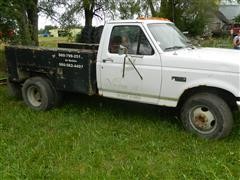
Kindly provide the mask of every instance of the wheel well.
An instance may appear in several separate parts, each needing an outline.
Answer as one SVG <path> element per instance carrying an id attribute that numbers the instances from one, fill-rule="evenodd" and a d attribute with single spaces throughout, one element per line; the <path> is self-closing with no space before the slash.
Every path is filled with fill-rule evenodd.
<path id="1" fill-rule="evenodd" d="M 193 95 L 199 93 L 208 92 L 206 93 L 211 93 L 217 95 L 223 99 L 233 111 L 237 110 L 238 108 L 236 102 L 236 97 L 231 93 L 230 92 L 223 89 L 212 87 L 202 86 L 198 86 L 200 87 L 196 87 L 189 89 L 188 89 L 182 94 L 180 98 L 177 106 L 178 108 L 182 107 L 182 106 L 187 99 L 188 98 Z"/>
<path id="2" fill-rule="evenodd" d="M 28 73 L 27 77 L 26 75 L 25 78 L 22 79 L 22 82 L 24 82 L 28 79 L 34 77 L 40 77 L 46 79 L 47 79 L 52 82 L 50 83 L 53 83 L 53 79 L 52 79 L 50 75 L 49 77 L 49 75 L 45 73 L 35 72 L 30 71 L 26 73 Z"/>
<path id="3" fill-rule="evenodd" d="M 55 85 L 54 80 L 50 77 L 52 76 L 47 76 L 49 75 L 45 73 L 33 72 L 28 72 L 28 76 L 25 77 L 21 82 L 21 87 L 27 79 L 34 77 L 40 77 L 46 80 L 50 84 L 51 88 L 56 88 Z"/>

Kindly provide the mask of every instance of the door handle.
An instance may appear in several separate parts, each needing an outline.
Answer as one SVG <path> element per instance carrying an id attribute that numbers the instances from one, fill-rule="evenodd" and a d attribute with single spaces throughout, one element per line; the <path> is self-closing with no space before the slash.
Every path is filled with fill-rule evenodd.
<path id="1" fill-rule="evenodd" d="M 145 56 L 141 55 L 130 55 L 131 58 L 137 58 L 141 59 Z"/>
<path id="2" fill-rule="evenodd" d="M 103 61 L 103 63 L 109 62 L 113 62 L 113 59 L 109 58 L 101 60 Z"/>

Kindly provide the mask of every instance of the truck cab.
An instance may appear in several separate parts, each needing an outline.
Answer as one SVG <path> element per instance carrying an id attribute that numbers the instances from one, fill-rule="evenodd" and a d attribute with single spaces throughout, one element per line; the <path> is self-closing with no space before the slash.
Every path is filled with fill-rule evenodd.
<path id="1" fill-rule="evenodd" d="M 100 50 L 97 57 L 97 78 L 99 93 L 104 96 L 115 98 L 124 99 L 161 105 L 176 107 L 180 98 L 187 90 L 200 87 L 208 87 L 226 90 L 236 97 L 240 97 L 240 79 L 239 75 L 240 61 L 240 52 L 228 49 L 210 48 L 195 48 L 184 35 L 177 29 L 173 23 L 165 19 L 157 20 L 153 20 L 112 21 L 105 25 L 99 47 Z M 122 47 L 127 48 L 127 53 L 123 54 L 119 53 Z M 122 41 L 127 39 L 127 43 Z M 237 105 L 239 105 L 239 101 L 236 101 Z"/>
<path id="2" fill-rule="evenodd" d="M 160 92 L 162 80 L 160 49 L 155 44 L 149 31 L 141 21 L 114 21 L 105 25 L 102 36 L 103 37 L 100 42 L 99 49 L 101 49 L 101 53 L 98 53 L 97 60 L 97 78 L 99 93 L 104 96 L 115 98 L 124 99 L 154 104 L 158 104 L 159 102 Z M 127 49 L 127 58 L 125 53 L 119 53 L 121 46 Z"/>

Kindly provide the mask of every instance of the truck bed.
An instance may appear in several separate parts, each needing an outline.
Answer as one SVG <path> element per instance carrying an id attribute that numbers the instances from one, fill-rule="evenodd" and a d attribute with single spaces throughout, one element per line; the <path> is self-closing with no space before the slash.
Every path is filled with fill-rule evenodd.
<path id="1" fill-rule="evenodd" d="M 96 81 L 96 62 L 97 50 L 93 48 L 89 49 L 85 48 L 88 46 L 79 46 L 84 47 L 83 49 L 63 48 L 50 48 L 36 47 L 14 46 L 6 46 L 6 56 L 8 72 L 9 80 L 13 82 L 17 82 L 22 83 L 26 78 L 39 75 L 48 77 L 57 90 L 62 91 L 77 92 L 92 95 L 97 92 Z"/>

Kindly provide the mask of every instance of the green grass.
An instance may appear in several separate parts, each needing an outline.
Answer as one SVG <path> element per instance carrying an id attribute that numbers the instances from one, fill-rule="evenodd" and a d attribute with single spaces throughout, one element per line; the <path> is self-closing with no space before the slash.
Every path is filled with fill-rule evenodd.
<path id="1" fill-rule="evenodd" d="M 66 42 L 70 42 L 67 37 L 39 37 L 39 46 L 50 47 L 57 47 L 58 42 L 59 43 Z"/>
<path id="2" fill-rule="evenodd" d="M 0 85 L 0 179 L 240 179 L 240 113 L 234 114 L 235 125 L 230 136 L 223 140 L 215 141 L 209 141 L 201 139 L 184 131 L 180 122 L 175 117 L 174 109 L 162 108 L 155 106 L 120 101 L 97 97 L 89 97 L 77 94 L 67 95 L 62 106 L 47 112 L 38 112 L 30 110 L 24 103 L 8 96 L 6 87 Z M 43 42 L 54 48 L 57 40 L 53 43 L 47 42 L 48 38 Z"/>
<path id="3" fill-rule="evenodd" d="M 236 125 L 234 126 L 233 133 L 226 139 L 219 141 L 207 141 L 191 135 L 183 130 L 180 122 L 174 118 L 174 112 L 170 109 L 160 109 L 154 106 L 133 103 L 123 102 L 96 97 L 89 97 L 77 95 L 69 97 L 61 107 L 48 112 L 35 112 L 26 107 L 22 101 L 17 101 L 7 95 L 5 87 L 0 87 L 0 108 L 1 114 L 0 118 L 1 140 L 0 159 L 1 163 L 0 172 L 3 176 L 3 179 L 14 178 L 20 178 L 37 179 L 41 178 L 54 179 L 75 179 L 79 178 L 96 179 L 138 179 L 136 178 L 153 179 L 163 178 L 172 179 L 228 179 L 240 177 L 240 142 L 239 138 L 240 132 L 240 127 L 239 114 L 235 114 Z"/>
<path id="4" fill-rule="evenodd" d="M 211 38 L 203 40 L 200 42 L 201 46 L 206 47 L 210 47 L 225 48 L 231 48 L 229 49 L 233 48 L 233 44 L 232 39 L 231 37 L 225 37 L 221 38 Z"/>

